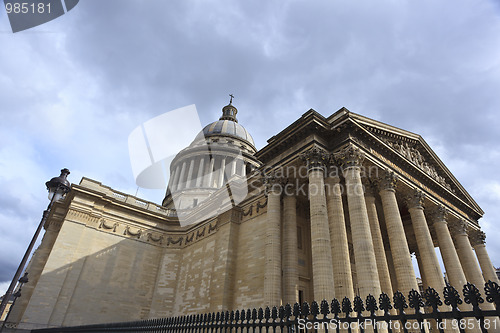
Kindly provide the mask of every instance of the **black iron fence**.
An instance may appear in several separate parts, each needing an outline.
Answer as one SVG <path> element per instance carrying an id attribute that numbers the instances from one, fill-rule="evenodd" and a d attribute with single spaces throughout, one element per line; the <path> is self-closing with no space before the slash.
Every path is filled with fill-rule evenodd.
<path id="1" fill-rule="evenodd" d="M 496 282 L 488 281 L 484 288 L 484 297 L 474 284 L 467 283 L 463 288 L 463 299 L 454 287 L 447 285 L 443 291 L 443 301 L 437 291 L 429 287 L 422 294 L 415 290 L 409 292 L 408 301 L 401 292 L 395 292 L 392 301 L 387 294 L 383 293 L 377 299 L 370 294 L 364 301 L 357 295 L 352 302 L 347 297 L 340 301 L 334 298 L 330 303 L 326 301 L 290 305 L 277 307 L 229 311 L 129 322 L 42 329 L 32 331 L 38 333 L 95 332 L 142 332 L 215 333 L 239 332 L 243 333 L 310 332 L 321 330 L 325 332 L 350 332 L 355 329 L 362 333 L 370 327 L 369 331 L 408 332 L 430 332 L 443 332 L 451 327 L 462 333 L 473 327 L 479 328 L 483 332 L 500 332 L 498 321 L 500 314 L 500 287 Z M 471 305 L 468 311 L 460 311 L 459 306 L 464 302 Z M 449 311 L 438 310 L 444 304 L 449 306 Z M 485 307 L 487 303 L 495 305 Z"/>

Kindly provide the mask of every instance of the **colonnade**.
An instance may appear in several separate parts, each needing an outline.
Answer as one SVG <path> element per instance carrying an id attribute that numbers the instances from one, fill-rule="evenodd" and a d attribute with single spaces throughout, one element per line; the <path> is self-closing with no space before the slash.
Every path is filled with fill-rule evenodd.
<path id="1" fill-rule="evenodd" d="M 379 178 L 363 183 L 360 171 L 364 156 L 355 146 L 349 146 L 333 155 L 342 167 L 348 207 L 343 204 L 339 176 L 327 177 L 325 166 L 330 156 L 320 149 L 314 148 L 303 154 L 302 159 L 308 164 L 312 266 L 312 280 L 315 300 L 352 298 L 357 293 L 364 299 L 368 294 L 377 295 L 384 291 L 391 297 L 397 289 L 407 296 L 411 289 L 419 290 L 398 202 L 396 195 L 404 195 L 397 190 L 397 176 L 389 171 Z M 433 207 L 429 213 L 423 203 L 425 194 L 416 188 L 404 201 L 409 211 L 416 243 L 415 252 L 422 277 L 426 286 L 431 286 L 441 293 L 445 286 L 445 281 L 434 246 L 429 225 L 434 227 L 438 245 L 450 284 L 460 290 L 469 281 L 481 288 L 487 280 L 499 282 L 484 244 L 485 234 L 478 230 L 468 231 L 466 221 L 456 220 L 448 223 L 448 212 L 443 206 Z M 279 214 L 281 195 L 270 186 L 268 196 L 268 206 L 266 230 L 266 260 L 264 293 L 265 305 L 293 304 L 298 301 L 297 237 L 296 198 L 290 190 L 283 196 L 283 214 Z M 348 239 L 352 240 L 355 267 L 357 274 L 357 290 L 354 289 Z M 380 198 L 384 219 L 380 221 L 376 203 L 376 191 Z M 349 213 L 350 233 L 348 237 L 345 220 L 345 213 Z M 381 225 L 387 230 L 388 241 L 384 244 Z M 463 310 L 469 309 L 469 305 L 461 304 Z"/>
<path id="2" fill-rule="evenodd" d="M 223 186 L 226 180 L 230 179 L 233 175 L 246 176 L 246 162 L 240 157 L 228 155 L 216 155 L 206 156 L 194 156 L 189 159 L 185 159 L 177 163 L 170 176 L 169 185 L 171 192 L 193 188 L 219 188 Z"/>

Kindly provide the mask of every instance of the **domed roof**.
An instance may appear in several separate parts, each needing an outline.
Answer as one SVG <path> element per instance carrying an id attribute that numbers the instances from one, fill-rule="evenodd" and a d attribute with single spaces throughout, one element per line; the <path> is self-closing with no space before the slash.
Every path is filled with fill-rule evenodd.
<path id="1" fill-rule="evenodd" d="M 218 120 L 206 126 L 198 135 L 196 139 L 200 139 L 204 137 L 217 136 L 230 136 L 244 140 L 248 142 L 253 146 L 255 146 L 253 139 L 247 130 L 240 124 L 230 120 Z"/>
<path id="2" fill-rule="evenodd" d="M 254 147 L 256 146 L 252 137 L 249 133 L 243 126 L 239 124 L 236 118 L 237 110 L 231 103 L 222 109 L 223 113 L 219 120 L 212 123 L 204 127 L 204 128 L 196 137 L 195 141 L 212 136 L 228 136 L 237 138 L 246 141 Z"/>

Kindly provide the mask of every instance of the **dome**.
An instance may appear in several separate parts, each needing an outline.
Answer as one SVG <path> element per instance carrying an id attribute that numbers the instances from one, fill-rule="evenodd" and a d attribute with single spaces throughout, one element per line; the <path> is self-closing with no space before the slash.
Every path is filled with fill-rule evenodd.
<path id="1" fill-rule="evenodd" d="M 213 136 L 228 136 L 237 138 L 248 142 L 253 146 L 255 146 L 253 139 L 247 130 L 243 126 L 236 122 L 231 120 L 218 120 L 208 125 L 197 135 L 196 140 Z"/>
<path id="2" fill-rule="evenodd" d="M 222 113 L 223 113 L 219 120 L 212 123 L 208 125 L 199 133 L 195 139 L 196 141 L 212 136 L 227 136 L 232 137 L 246 141 L 250 144 L 255 148 L 255 144 L 252 137 L 244 127 L 237 122 L 236 115 L 238 111 L 236 107 L 232 105 L 232 100 L 233 96 L 231 95 L 231 100 L 229 104 L 222 108 Z"/>

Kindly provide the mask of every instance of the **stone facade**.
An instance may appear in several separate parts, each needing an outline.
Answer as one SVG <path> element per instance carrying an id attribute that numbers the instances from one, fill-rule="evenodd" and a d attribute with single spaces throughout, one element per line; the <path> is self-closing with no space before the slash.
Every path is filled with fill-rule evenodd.
<path id="1" fill-rule="evenodd" d="M 327 299 L 392 293 L 399 289 L 405 294 L 418 287 L 411 256 L 416 254 L 424 285 L 441 290 L 445 284 L 444 275 L 439 266 L 435 248 L 439 248 L 449 281 L 459 287 L 468 281 L 480 284 L 489 279 L 498 281 L 484 244 L 485 238 L 477 221 L 484 214 L 480 208 L 420 136 L 353 113 L 344 108 L 327 118 L 311 110 L 271 139 L 265 147 L 257 152 L 249 134 L 236 127 L 236 108 L 230 104 L 223 109 L 223 118 L 204 129 L 207 142 L 219 144 L 209 155 L 202 155 L 203 136 L 179 154 L 172 165 L 170 183 L 162 206 L 116 191 L 94 180 L 83 178 L 62 201 L 56 203 L 45 226 L 46 232 L 27 269 L 30 279 L 8 318 L 8 325 L 24 329 L 134 320 Z M 195 218 L 196 223 L 181 224 L 181 215 Z M 217 214 L 209 213 L 216 202 Z M 234 133 L 224 129 L 230 124 L 234 129 Z M 237 198 L 242 189 L 246 195 Z"/>

